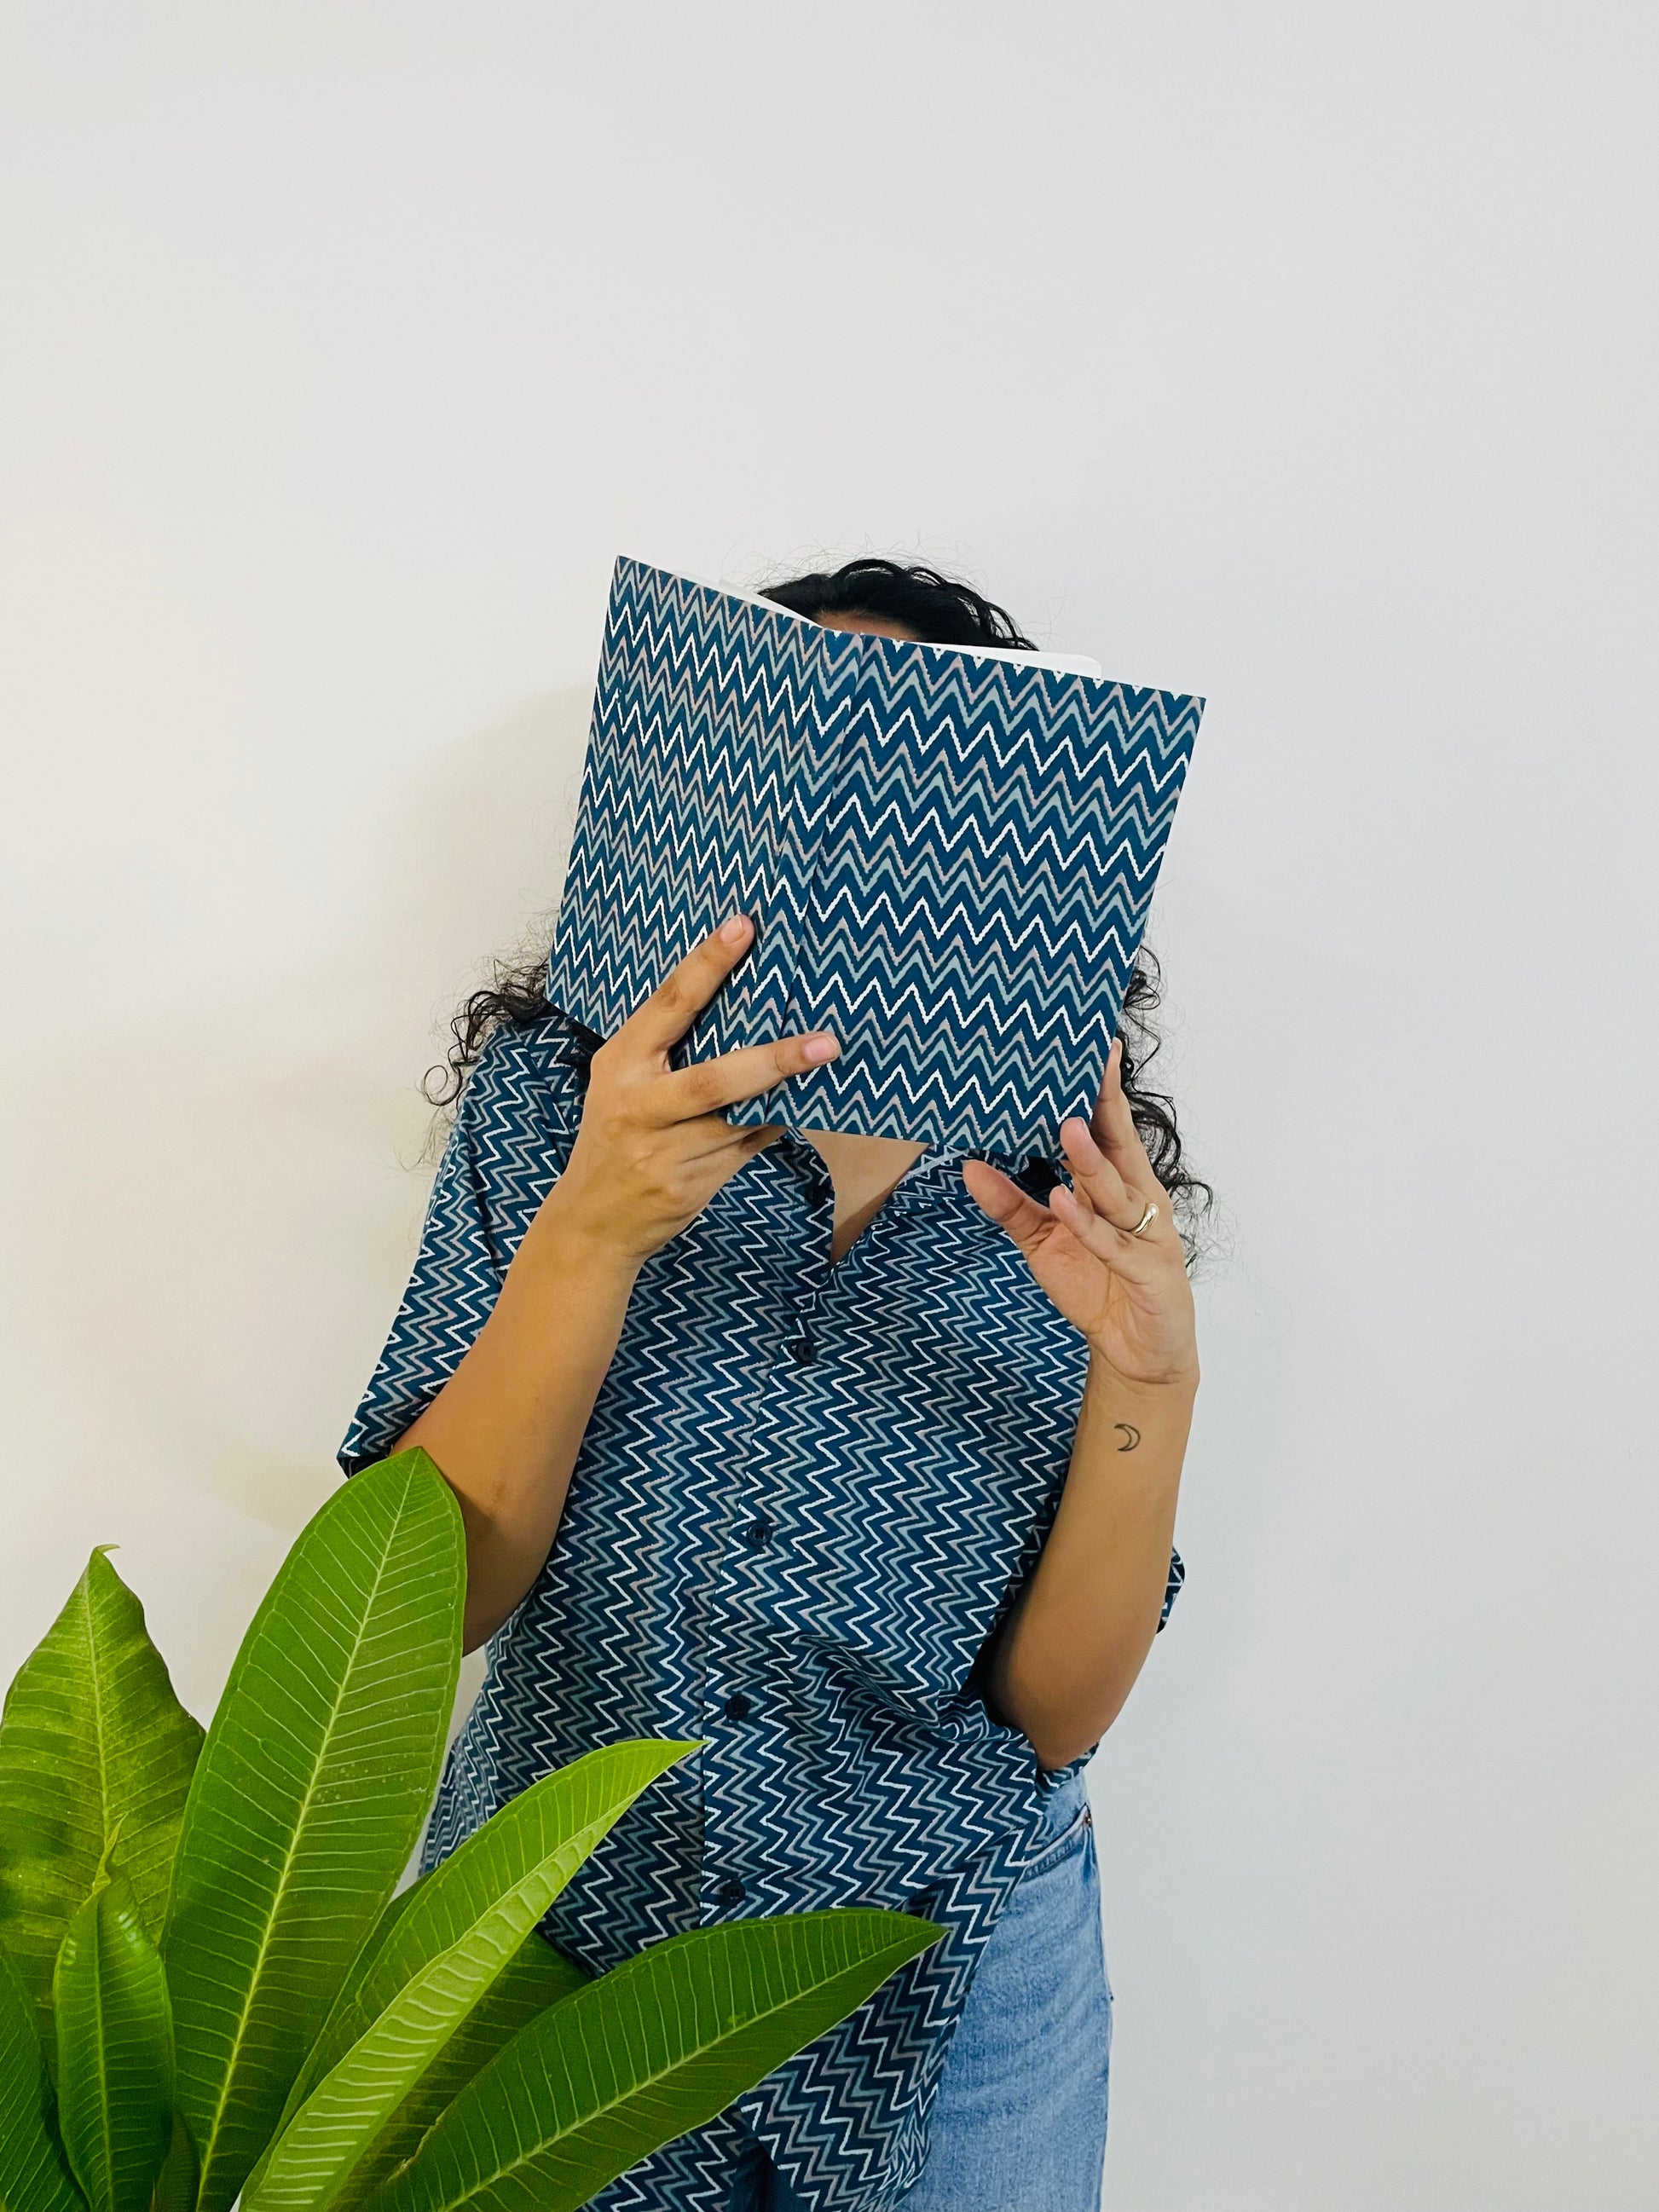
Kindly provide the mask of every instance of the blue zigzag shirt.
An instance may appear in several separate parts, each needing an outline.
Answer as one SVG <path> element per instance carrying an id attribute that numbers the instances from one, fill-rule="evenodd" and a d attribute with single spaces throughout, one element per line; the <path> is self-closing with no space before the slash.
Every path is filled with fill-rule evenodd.
<path id="1" fill-rule="evenodd" d="M 532 1780 L 598 1745 L 630 1735 L 706 1738 L 706 1750 L 652 1785 L 553 1907 L 543 1932 L 594 1972 L 674 1932 L 736 1917 L 860 1905 L 921 1912 L 950 1931 L 851 2016 L 714 2121 L 636 2166 L 594 2200 L 608 2212 L 722 2212 L 745 2126 L 811 2212 L 886 2212 L 921 2171 L 933 2090 L 983 1944 L 1042 1837 L 1042 1802 L 1060 1777 L 1040 1774 L 1025 1738 L 992 1717 L 976 1691 L 974 1662 L 1040 1553 L 1066 1473 L 1087 1370 L 1087 1347 L 962 1183 L 963 1151 L 925 1152 L 839 1262 L 830 1264 L 834 1190 L 819 1154 L 788 1131 L 732 1176 L 700 1215 L 642 1267 L 580 1452 L 555 1546 L 534 1586 L 489 1645 L 486 1683 L 448 1760 L 422 1852 L 429 1867 Z M 451 1375 L 491 1311 L 511 1258 L 574 1143 L 594 1036 L 554 1009 L 537 1023 L 492 1031 L 462 1095 L 434 1188 L 410 1282 L 338 1457 L 348 1475 L 384 1456 Z M 1045 1196 L 1056 1164 L 980 1153 Z M 1173 1558 L 1164 1619 L 1182 1578 Z"/>

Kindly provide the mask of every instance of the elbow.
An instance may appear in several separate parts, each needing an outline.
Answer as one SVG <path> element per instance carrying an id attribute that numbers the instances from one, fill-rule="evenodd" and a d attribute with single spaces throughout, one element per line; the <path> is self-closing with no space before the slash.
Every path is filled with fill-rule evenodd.
<path id="1" fill-rule="evenodd" d="M 1102 1741 L 1125 1705 L 1152 1642 L 1152 1627 L 1130 1649 L 1122 1645 L 1086 1664 L 1074 1652 L 1062 1656 L 1048 1640 L 1035 1640 L 1028 1608 L 1019 1609 L 988 1654 L 981 1672 L 981 1692 L 991 1716 L 1025 1736 L 1041 1771 L 1055 1771 L 1092 1752 Z"/>
<path id="2" fill-rule="evenodd" d="M 1005 1680 L 986 1695 L 986 1705 L 993 1718 L 1024 1735 L 1041 1771 L 1059 1771 L 1097 1748 L 1121 1710 L 1125 1697 L 1069 1700 L 1062 1706 L 1034 1695 L 1022 1694 L 1019 1686 Z"/>
<path id="3" fill-rule="evenodd" d="M 1093 1753 L 1101 1744 L 1121 1709 L 1121 1705 L 1098 1721 L 1092 1717 L 1050 1717 L 1043 1723 L 1018 1723 L 1031 1748 L 1039 1770 L 1047 1772 L 1057 1771 Z"/>
<path id="4" fill-rule="evenodd" d="M 1121 1668 L 1058 1676 L 1010 1662 L 1015 1656 L 1004 1651 L 1002 1664 L 988 1685 L 988 1705 L 994 1716 L 1024 1736 L 1042 1771 L 1054 1771 L 1097 1750 L 1123 1709 L 1139 1669 Z"/>

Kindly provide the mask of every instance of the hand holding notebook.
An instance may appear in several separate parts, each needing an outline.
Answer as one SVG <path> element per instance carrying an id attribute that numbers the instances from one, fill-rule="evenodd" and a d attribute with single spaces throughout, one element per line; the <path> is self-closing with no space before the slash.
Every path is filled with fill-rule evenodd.
<path id="1" fill-rule="evenodd" d="M 604 1249 L 631 1271 L 684 1230 L 725 1182 L 777 1133 L 763 1126 L 736 1125 L 726 1110 L 836 1056 L 839 1044 L 821 1033 L 759 1043 L 675 1068 L 672 1057 L 690 1020 L 719 991 L 754 942 L 752 923 L 735 916 L 703 939 L 592 1057 L 579 1133 L 556 1190 L 563 1226 L 590 1250 Z"/>

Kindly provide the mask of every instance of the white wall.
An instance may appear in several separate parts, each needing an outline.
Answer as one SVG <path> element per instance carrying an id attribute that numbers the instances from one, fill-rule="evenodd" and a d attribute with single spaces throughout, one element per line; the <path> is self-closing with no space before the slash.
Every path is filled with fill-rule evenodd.
<path id="1" fill-rule="evenodd" d="M 610 561 L 619 548 L 740 582 L 820 550 L 911 550 L 971 570 L 1054 643 L 1211 701 L 1157 905 L 1183 1116 L 1225 1211 L 1203 1296 L 1205 1383 L 1180 1529 L 1190 1585 L 1097 1769 L 1118 2017 L 1109 2202 L 1119 2212 L 1637 2212 L 1655 2200 L 1654 1509 L 1650 984 L 1654 482 L 1651 10 L 1590 4 L 902 6 L 9 3 L 0 18 L 0 681 L 4 724 L 6 1481 L 0 1663 L 40 1633 L 94 1540 L 116 1540 L 188 1698 L 204 1710 L 284 1546 L 334 1480 L 332 1455 L 400 1291 L 429 1176 L 417 1082 L 455 999 L 555 901 Z"/>

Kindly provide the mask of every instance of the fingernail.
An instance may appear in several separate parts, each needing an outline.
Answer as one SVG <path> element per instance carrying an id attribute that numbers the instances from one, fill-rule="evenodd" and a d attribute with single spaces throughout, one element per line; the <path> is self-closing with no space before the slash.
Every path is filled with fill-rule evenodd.
<path id="1" fill-rule="evenodd" d="M 821 1062 L 830 1059 L 838 1049 L 837 1041 L 828 1033 L 819 1032 L 807 1036 L 803 1042 L 804 1054 L 809 1060 Z"/>
<path id="2" fill-rule="evenodd" d="M 720 935 L 725 941 L 734 944 L 741 940 L 746 931 L 746 918 L 740 914 L 728 920 L 720 928 Z"/>

